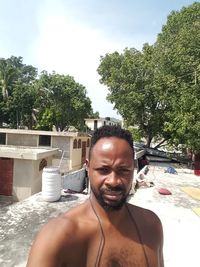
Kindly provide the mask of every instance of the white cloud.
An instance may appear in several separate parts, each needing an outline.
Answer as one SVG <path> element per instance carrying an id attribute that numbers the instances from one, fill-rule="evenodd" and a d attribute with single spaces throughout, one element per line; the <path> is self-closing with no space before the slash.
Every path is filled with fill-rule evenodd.
<path id="1" fill-rule="evenodd" d="M 56 9 L 52 10 L 48 4 L 48 10 L 44 5 L 41 14 L 42 14 L 39 18 L 40 33 L 34 47 L 36 47 L 35 54 L 35 59 L 41 71 L 43 69 L 50 71 L 54 70 L 57 72 L 72 75 L 76 81 L 84 85 L 88 91 L 88 95 L 92 101 L 93 105 L 94 111 L 99 111 L 101 116 L 111 116 L 120 117 L 112 109 L 112 105 L 106 101 L 107 89 L 103 86 L 99 84 L 99 78 L 96 70 L 99 64 L 100 56 L 106 53 L 124 49 L 124 44 L 117 43 L 107 39 L 104 37 L 102 32 L 89 28 L 84 25 L 78 24 L 75 20 L 63 12 L 62 6 L 57 5 Z"/>
<path id="2" fill-rule="evenodd" d="M 43 1 L 40 7 L 40 11 L 38 19 L 38 24 L 40 31 L 37 41 L 33 44 L 32 49 L 35 49 L 35 61 L 40 70 L 44 69 L 51 72 L 53 70 L 59 73 L 72 75 L 76 81 L 84 85 L 87 89 L 88 95 L 92 101 L 94 111 L 99 111 L 102 117 L 108 116 L 119 117 L 111 104 L 107 102 L 106 97 L 108 90 L 99 83 L 99 77 L 96 70 L 100 62 L 100 56 L 110 52 L 121 51 L 126 47 L 132 47 L 141 48 L 144 38 L 142 35 L 136 37 L 132 36 L 128 39 L 123 38 L 119 39 L 120 34 L 117 36 L 108 37 L 108 32 L 106 32 L 106 25 L 102 28 L 95 28 L 91 23 L 87 24 L 78 17 L 72 16 L 73 12 L 70 13 L 70 6 L 63 5 L 62 1 L 56 0 L 58 1 Z"/>

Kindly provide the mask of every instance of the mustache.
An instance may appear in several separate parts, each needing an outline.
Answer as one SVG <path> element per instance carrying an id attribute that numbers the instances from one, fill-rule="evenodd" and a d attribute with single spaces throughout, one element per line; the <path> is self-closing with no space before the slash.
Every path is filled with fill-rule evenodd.
<path id="1" fill-rule="evenodd" d="M 119 192 L 124 191 L 124 188 L 122 186 L 118 186 L 114 187 L 108 186 L 110 187 L 105 187 L 101 189 L 101 192 Z"/>

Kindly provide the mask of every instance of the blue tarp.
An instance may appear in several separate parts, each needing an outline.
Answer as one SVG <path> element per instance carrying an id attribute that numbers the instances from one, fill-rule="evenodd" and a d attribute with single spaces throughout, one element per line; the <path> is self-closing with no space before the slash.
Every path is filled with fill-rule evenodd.
<path id="1" fill-rule="evenodd" d="M 168 169 L 165 170 L 165 173 L 176 174 L 177 174 L 177 172 L 174 167 L 170 166 L 166 168 Z"/>

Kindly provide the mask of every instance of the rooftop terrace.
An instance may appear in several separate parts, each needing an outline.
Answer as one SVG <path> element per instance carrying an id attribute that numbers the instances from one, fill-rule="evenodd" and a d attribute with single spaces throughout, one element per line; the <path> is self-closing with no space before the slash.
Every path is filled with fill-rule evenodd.
<path id="1" fill-rule="evenodd" d="M 200 225 L 200 218 L 192 209 L 200 207 L 200 201 L 193 198 L 182 191 L 181 188 L 185 186 L 200 187 L 200 177 L 194 175 L 192 171 L 177 165 L 175 167 L 178 172 L 177 175 L 163 172 L 170 163 L 152 163 L 147 178 L 154 182 L 155 186 L 148 188 L 142 188 L 138 189 L 135 195 L 130 197 L 129 202 L 133 204 L 153 210 L 160 218 L 163 224 L 164 234 L 164 251 L 165 267 L 184 267 L 189 266 L 196 267 L 200 267 L 199 255 Z M 51 218 L 58 215 L 59 213 L 64 212 L 84 201 L 88 198 L 88 195 L 80 194 L 62 194 L 61 200 L 51 203 L 42 201 L 41 192 L 35 195 L 18 203 L 11 204 L 11 199 L 0 198 L 0 267 L 25 267 L 30 247 L 32 242 L 40 228 L 45 223 Z M 158 194 L 158 189 L 162 187 L 168 188 L 173 194 L 166 196 Z"/>

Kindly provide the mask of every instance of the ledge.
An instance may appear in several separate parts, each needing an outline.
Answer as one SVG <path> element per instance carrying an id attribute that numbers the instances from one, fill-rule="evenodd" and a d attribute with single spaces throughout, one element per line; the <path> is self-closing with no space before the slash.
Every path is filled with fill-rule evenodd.
<path id="1" fill-rule="evenodd" d="M 12 146 L 6 146 L 2 145 L 1 147 L 0 145 L 0 157 L 5 158 L 23 159 L 30 160 L 36 160 L 55 155 L 58 151 L 59 150 L 58 148 L 50 149 L 38 148 L 30 147 Z"/>

